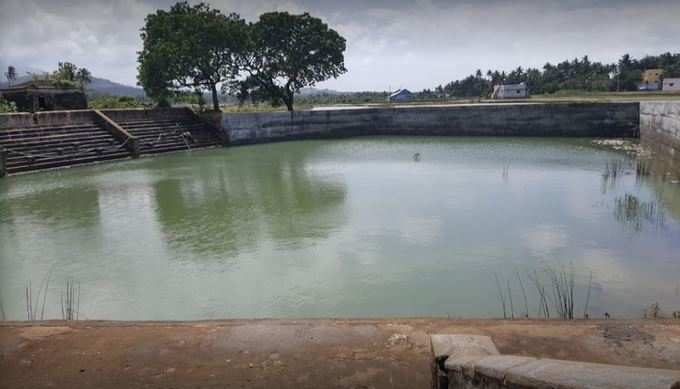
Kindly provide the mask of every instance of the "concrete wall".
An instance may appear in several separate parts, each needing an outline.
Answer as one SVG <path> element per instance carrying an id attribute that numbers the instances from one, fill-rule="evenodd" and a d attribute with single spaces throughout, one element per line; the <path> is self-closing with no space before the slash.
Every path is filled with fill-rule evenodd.
<path id="1" fill-rule="evenodd" d="M 222 118 L 222 129 L 233 144 L 268 142 L 293 139 L 366 135 L 458 135 L 481 136 L 490 135 L 499 136 L 572 136 L 595 137 L 630 137 L 639 135 L 639 103 L 560 103 L 556 104 L 497 104 L 429 107 L 412 107 L 313 111 L 261 113 L 223 113 Z"/>
<path id="2" fill-rule="evenodd" d="M 105 109 L 99 110 L 104 114 L 115 122 L 120 122 L 153 119 L 179 119 L 186 118 L 187 113 L 194 113 L 187 108 L 157 108 L 153 109 Z"/>
<path id="3" fill-rule="evenodd" d="M 666 102 L 640 102 L 640 134 L 641 142 L 645 147 L 653 152 L 655 164 L 662 167 L 660 169 L 680 175 L 680 101 L 670 101 Z"/>
<path id="4" fill-rule="evenodd" d="M 57 125 L 85 123 L 91 123 L 94 119 L 92 110 L 73 110 L 69 111 L 52 111 L 33 113 L 22 113 L 0 114 L 0 132 L 4 129 L 16 129 L 25 127 Z"/>

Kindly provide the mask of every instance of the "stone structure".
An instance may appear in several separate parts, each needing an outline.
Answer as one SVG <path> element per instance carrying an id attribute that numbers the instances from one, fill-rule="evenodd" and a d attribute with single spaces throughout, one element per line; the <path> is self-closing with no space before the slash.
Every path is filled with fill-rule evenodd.
<path id="1" fill-rule="evenodd" d="M 639 125 L 639 103 L 582 103 L 528 104 L 493 104 L 446 106 L 423 106 L 388 108 L 256 113 L 223 113 L 222 118 L 222 129 L 232 144 L 242 144 L 297 139 L 342 137 L 364 135 L 454 135 L 477 136 L 570 136 L 593 137 L 637 137 Z"/>
<path id="2" fill-rule="evenodd" d="M 84 93 L 80 90 L 76 88 L 66 88 L 60 87 L 49 81 L 30 81 L 25 83 L 20 84 L 0 90 L 0 94 L 4 99 L 15 103 L 19 111 L 28 112 L 33 112 L 59 110 L 87 109 L 87 99 Z"/>
<path id="3" fill-rule="evenodd" d="M 0 115 L 0 175 L 71 166 L 136 157 L 140 155 L 214 146 L 221 143 L 218 137 L 219 132 L 204 122 L 190 110 L 184 108 L 174 109 L 144 110 L 133 109 L 100 111 L 96 110 L 53 111 L 48 112 L 5 114 Z"/>
<path id="4" fill-rule="evenodd" d="M 621 366 L 506 355 L 501 355 L 490 338 L 486 336 L 458 335 L 432 335 L 431 339 L 435 362 L 433 381 L 436 389 L 480 388 L 536 389 L 553 388 L 576 389 L 635 389 L 640 388 L 657 389 L 680 389 L 680 371 Z"/>
<path id="5" fill-rule="evenodd" d="M 640 136 L 642 144 L 647 148 L 653 151 L 655 155 L 654 161 L 664 172 L 673 172 L 680 177 L 680 101 L 670 101 L 664 102 L 656 101 L 640 102 Z"/>

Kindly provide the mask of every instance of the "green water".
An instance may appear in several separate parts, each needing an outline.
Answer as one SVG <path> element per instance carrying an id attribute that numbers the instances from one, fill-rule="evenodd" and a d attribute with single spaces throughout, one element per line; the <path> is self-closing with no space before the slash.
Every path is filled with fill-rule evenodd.
<path id="1" fill-rule="evenodd" d="M 172 320 L 244 317 L 330 317 L 409 316 L 502 317 L 494 274 L 500 278 L 506 292 L 509 284 L 516 316 L 526 309 L 517 274 L 523 279 L 531 316 L 536 316 L 539 300 L 527 275 L 535 270 L 543 278 L 545 267 L 574 269 L 576 286 L 576 314 L 582 317 L 588 280 L 592 271 L 590 316 L 639 317 L 646 306 L 657 301 L 666 312 L 680 309 L 680 186 L 639 172 L 638 163 L 624 155 L 591 147 L 588 140 L 501 138 L 385 138 L 292 142 L 176 154 L 132 161 L 0 179 L 0 299 L 6 319 L 26 319 L 26 286 L 30 280 L 34 301 L 49 275 L 44 318 L 61 318 L 61 293 L 69 279 L 80 285 L 79 319 Z"/>

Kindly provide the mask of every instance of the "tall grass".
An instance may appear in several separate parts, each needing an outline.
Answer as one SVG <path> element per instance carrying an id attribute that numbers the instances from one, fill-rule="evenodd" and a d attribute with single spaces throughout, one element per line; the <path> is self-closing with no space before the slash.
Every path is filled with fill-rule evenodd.
<path id="1" fill-rule="evenodd" d="M 4 309 L 2 296 L 0 293 L 0 321 L 4 321 L 6 319 L 6 315 Z"/>
<path id="2" fill-rule="evenodd" d="M 25 302 L 27 317 L 27 321 L 44 320 L 46 302 L 51 276 L 52 270 L 50 269 L 37 290 L 37 295 L 34 295 L 31 281 L 29 280 L 25 288 Z"/>
<path id="3" fill-rule="evenodd" d="M 529 317 L 529 309 L 528 300 L 525 287 L 519 272 L 518 270 L 516 273 L 522 293 L 524 301 L 525 309 L 524 317 L 527 318 Z"/>
<path id="4" fill-rule="evenodd" d="M 555 313 L 556 317 L 565 320 L 575 320 L 575 311 L 577 288 L 575 270 L 572 263 L 569 267 L 556 267 L 546 266 L 540 273 L 536 268 L 531 272 L 527 273 L 527 277 L 537 290 L 538 301 L 537 317 L 551 319 L 551 313 Z M 502 277 L 494 272 L 494 278 L 496 285 L 499 299 L 503 312 L 504 319 L 508 319 L 508 302 L 510 306 L 510 319 L 514 318 L 514 307 L 511 284 L 508 278 L 505 287 L 507 294 L 502 289 Z M 524 301 L 524 317 L 529 318 L 529 301 L 521 274 L 517 271 L 516 276 Z M 585 294 L 583 317 L 587 319 L 590 302 L 593 275 L 591 271 Z"/>
<path id="5" fill-rule="evenodd" d="M 67 280 L 66 285 L 65 291 L 62 291 L 61 298 L 61 305 L 62 319 L 67 321 L 78 320 L 79 315 L 80 297 L 80 284 L 75 282 L 72 280 Z"/>
<path id="6" fill-rule="evenodd" d="M 569 272 L 563 268 L 557 270 L 551 267 L 547 267 L 546 271 L 552 285 L 552 289 L 553 305 L 559 317 L 566 320 L 570 320 L 574 318 L 574 296 L 575 288 L 573 264 Z"/>
<path id="7" fill-rule="evenodd" d="M 507 313 L 505 295 L 503 289 L 501 285 L 502 285 L 496 272 L 493 273 L 495 279 L 498 295 L 498 297 L 500 301 L 503 313 L 503 318 L 507 320 Z"/>

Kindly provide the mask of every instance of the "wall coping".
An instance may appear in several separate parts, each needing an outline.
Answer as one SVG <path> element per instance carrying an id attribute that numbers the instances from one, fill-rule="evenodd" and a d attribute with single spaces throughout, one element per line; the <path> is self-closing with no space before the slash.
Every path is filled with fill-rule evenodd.
<path id="1" fill-rule="evenodd" d="M 657 389 L 680 389 L 680 371 L 612 365 L 508 355 L 501 355 L 495 347 L 491 338 L 484 336 L 458 335 L 432 335 L 431 339 L 433 351 L 436 358 L 446 358 L 445 363 L 438 365 L 450 377 L 455 376 L 471 383 L 470 387 L 487 387 L 478 382 L 498 382 L 504 387 L 540 389 L 538 388 L 609 388 L 632 389 L 640 388 Z"/>

